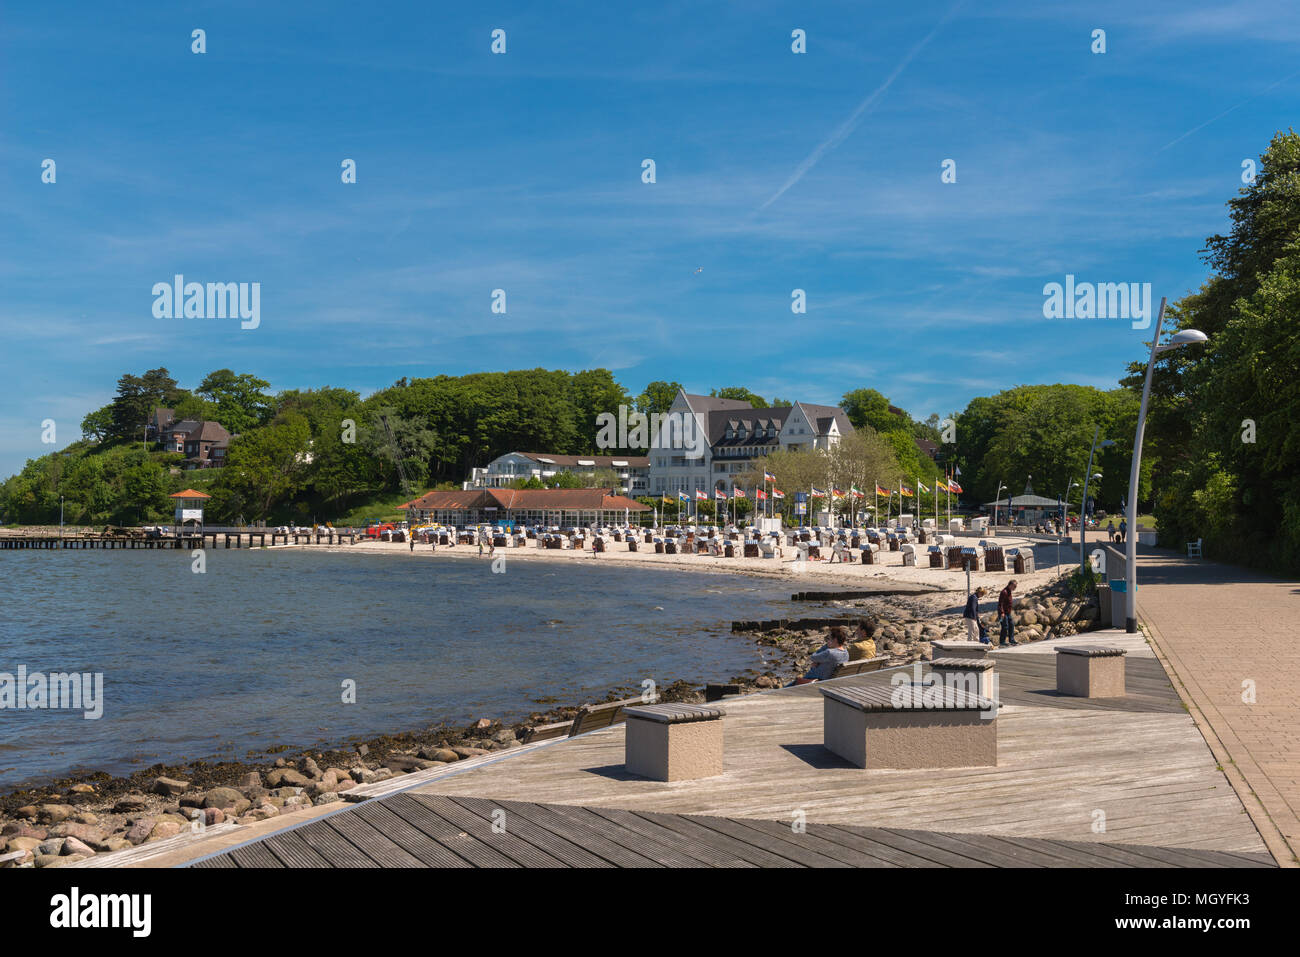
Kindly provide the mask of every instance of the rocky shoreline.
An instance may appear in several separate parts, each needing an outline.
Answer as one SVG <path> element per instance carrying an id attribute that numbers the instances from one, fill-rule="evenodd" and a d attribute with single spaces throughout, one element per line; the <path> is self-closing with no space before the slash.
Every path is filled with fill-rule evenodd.
<path id="1" fill-rule="evenodd" d="M 343 747 L 308 749 L 291 758 L 283 755 L 264 762 L 192 762 L 156 765 L 122 778 L 99 773 L 53 781 L 46 786 L 20 789 L 0 797 L 0 868 L 60 866 L 175 836 L 180 833 L 225 822 L 249 824 L 340 801 L 353 788 L 519 746 L 529 726 L 573 719 L 577 705 L 532 713 L 527 720 L 509 724 L 484 718 L 465 728 L 441 724 L 422 730 L 353 741 Z M 929 658 L 931 640 L 966 638 L 959 606 L 954 614 L 951 593 L 828 602 L 847 619 L 870 618 L 877 624 L 877 653 L 902 664 Z M 731 677 L 730 682 L 743 694 L 783 686 L 810 667 L 809 656 L 826 641 L 827 629 L 793 627 L 752 633 L 752 640 L 763 650 L 765 670 Z M 1053 623 L 1057 634 L 1069 635 L 1095 627 L 1099 615 L 1095 597 L 1073 608 L 1064 582 L 1060 580 L 1015 600 L 1018 642 L 1040 641 Z M 704 688 L 679 680 L 659 690 L 662 701 L 704 701 Z M 639 693 L 640 689 L 620 688 L 606 696 L 609 701 Z M 1061 618 L 1066 609 L 1075 608 L 1072 617 Z"/>

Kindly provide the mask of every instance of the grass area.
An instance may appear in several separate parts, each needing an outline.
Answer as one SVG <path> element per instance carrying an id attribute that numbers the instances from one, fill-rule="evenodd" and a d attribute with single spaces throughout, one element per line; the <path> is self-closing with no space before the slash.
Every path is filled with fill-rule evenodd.
<path id="1" fill-rule="evenodd" d="M 1137 519 L 1138 525 L 1153 531 L 1157 530 L 1157 523 L 1154 515 L 1148 514 L 1138 514 Z"/>
<path id="2" fill-rule="evenodd" d="M 406 513 L 396 508 L 411 497 L 398 492 L 379 496 L 353 507 L 345 513 L 329 518 L 336 527 L 358 526 L 363 527 L 371 521 L 399 521 L 406 518 Z"/>

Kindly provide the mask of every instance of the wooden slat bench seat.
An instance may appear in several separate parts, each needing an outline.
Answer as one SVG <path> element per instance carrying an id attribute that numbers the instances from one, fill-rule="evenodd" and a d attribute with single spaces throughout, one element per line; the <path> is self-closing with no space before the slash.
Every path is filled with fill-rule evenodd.
<path id="1" fill-rule="evenodd" d="M 830 680 L 876 671 L 884 667 L 890 660 L 889 656 L 879 656 L 873 658 L 861 659 L 840 664 L 832 675 Z"/>
<path id="2" fill-rule="evenodd" d="M 942 686 L 909 685 L 825 686 L 820 688 L 824 703 L 823 732 L 825 748 L 863 769 L 907 769 L 992 766 L 997 764 L 996 703 L 985 697 Z"/>
<path id="3" fill-rule="evenodd" d="M 947 657 L 939 657 L 932 660 L 929 665 L 936 678 L 946 687 L 951 687 L 996 701 L 995 661 L 991 658 Z"/>
<path id="4" fill-rule="evenodd" d="M 626 707 L 625 763 L 628 772 L 653 780 L 666 782 L 712 777 L 723 773 L 723 707 L 682 703 L 666 703 Z"/>
<path id="5" fill-rule="evenodd" d="M 645 704 L 640 696 L 632 698 L 597 704 L 588 704 L 581 707 L 569 733 L 573 736 L 621 723 L 625 720 L 623 711 L 626 707 Z"/>
<path id="6" fill-rule="evenodd" d="M 932 656 L 936 658 L 969 658 L 978 660 L 987 658 L 991 645 L 977 641 L 940 639 L 931 642 Z"/>

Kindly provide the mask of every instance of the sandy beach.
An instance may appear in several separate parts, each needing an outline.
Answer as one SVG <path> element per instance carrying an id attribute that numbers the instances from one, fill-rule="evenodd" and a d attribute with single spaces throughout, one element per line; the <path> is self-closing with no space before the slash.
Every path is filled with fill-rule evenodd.
<path id="1" fill-rule="evenodd" d="M 526 547 L 509 547 L 496 549 L 496 572 L 507 574 L 512 561 L 560 563 L 587 562 L 728 573 L 787 580 L 794 586 L 838 586 L 847 589 L 888 589 L 896 585 L 917 586 L 916 591 L 935 590 L 965 594 L 967 578 L 964 571 L 904 565 L 902 552 L 877 551 L 874 565 L 862 565 L 857 550 L 853 550 L 854 562 L 796 561 L 797 550 L 786 545 L 783 556 L 768 559 L 686 554 L 656 554 L 652 545 L 639 543 L 637 552 L 629 552 L 625 542 L 611 542 L 603 554 L 588 549 L 538 549 L 532 539 Z M 278 545 L 273 548 L 389 555 L 423 561 L 477 561 L 491 565 L 486 548 L 481 557 L 477 545 L 438 546 L 436 550 L 425 544 L 394 543 L 368 540 L 352 545 Z M 1012 572 L 971 572 L 970 584 L 999 589 L 1012 577 L 1018 578 L 1018 592 L 1022 594 L 1054 580 L 1061 569 L 1056 568 L 1057 544 L 1009 534 L 996 539 L 1004 548 L 1034 548 L 1037 570 L 1016 577 Z M 1072 570 L 1077 559 L 1077 546 L 1066 542 L 1060 545 L 1062 568 Z M 965 539 L 962 544 L 974 544 L 975 539 Z"/>

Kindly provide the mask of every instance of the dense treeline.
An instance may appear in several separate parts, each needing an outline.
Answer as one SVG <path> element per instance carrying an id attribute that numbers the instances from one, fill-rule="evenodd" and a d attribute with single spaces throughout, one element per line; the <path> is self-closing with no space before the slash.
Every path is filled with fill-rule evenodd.
<path id="1" fill-rule="evenodd" d="M 1208 343 L 1168 351 L 1156 361 L 1144 457 L 1157 461 L 1161 480 L 1153 502 L 1163 544 L 1173 547 L 1204 537 L 1208 556 L 1300 572 L 1300 146 L 1300 134 L 1278 132 L 1259 161 L 1256 178 L 1228 202 L 1232 227 L 1228 235 L 1210 236 L 1202 253 L 1213 273 L 1199 290 L 1170 307 L 1166 330 L 1197 329 L 1209 335 Z M 1140 392 L 1148 356 L 1144 354 L 1132 367 L 1126 386 Z"/>
<path id="2" fill-rule="evenodd" d="M 271 394 L 266 381 L 225 369 L 208 374 L 193 392 L 180 387 L 164 368 L 138 375 L 122 375 L 114 401 L 82 421 L 83 439 L 61 452 L 34 460 L 0 487 L 0 519 L 12 523 L 57 523 L 61 497 L 67 523 L 98 525 L 167 521 L 172 511 L 167 495 L 190 485 L 210 494 L 209 521 L 325 521 L 362 505 L 439 486 L 456 487 L 473 468 L 509 451 L 550 451 L 565 454 L 597 453 L 596 415 L 626 404 L 647 412 L 667 411 L 680 385 L 656 380 L 632 398 L 607 369 L 571 373 L 539 369 L 403 380 L 363 400 L 352 390 L 328 387 Z M 1048 495 L 1083 473 L 1092 423 L 1103 423 L 1103 436 L 1131 431 L 1131 394 L 1074 386 L 1024 387 L 975 401 L 955 421 L 956 446 L 945 442 L 938 414 L 918 422 L 874 389 L 851 389 L 840 402 L 857 431 L 834 454 L 778 453 L 767 463 L 789 495 L 785 511 L 791 512 L 795 492 L 826 485 L 865 493 L 858 506 L 874 498 L 874 485 L 924 484 L 904 507 L 927 514 L 934 508 L 935 479 L 960 464 L 967 502 L 992 498 L 999 479 L 1018 492 L 1029 474 Z M 145 444 L 144 424 L 157 406 L 173 407 L 177 417 L 217 420 L 234 434 L 224 469 L 182 470 L 183 457 Z M 1117 507 L 1125 456 L 1112 449 L 1096 465 L 1107 477 L 1097 496 Z M 726 387 L 713 393 L 763 406 L 789 405 L 778 397 L 769 401 L 744 387 Z M 750 489 L 762 485 L 761 474 L 736 476 L 737 484 Z M 938 462 L 917 447 L 918 438 L 938 445 Z M 574 485 L 576 477 L 561 476 L 561 484 Z"/>

